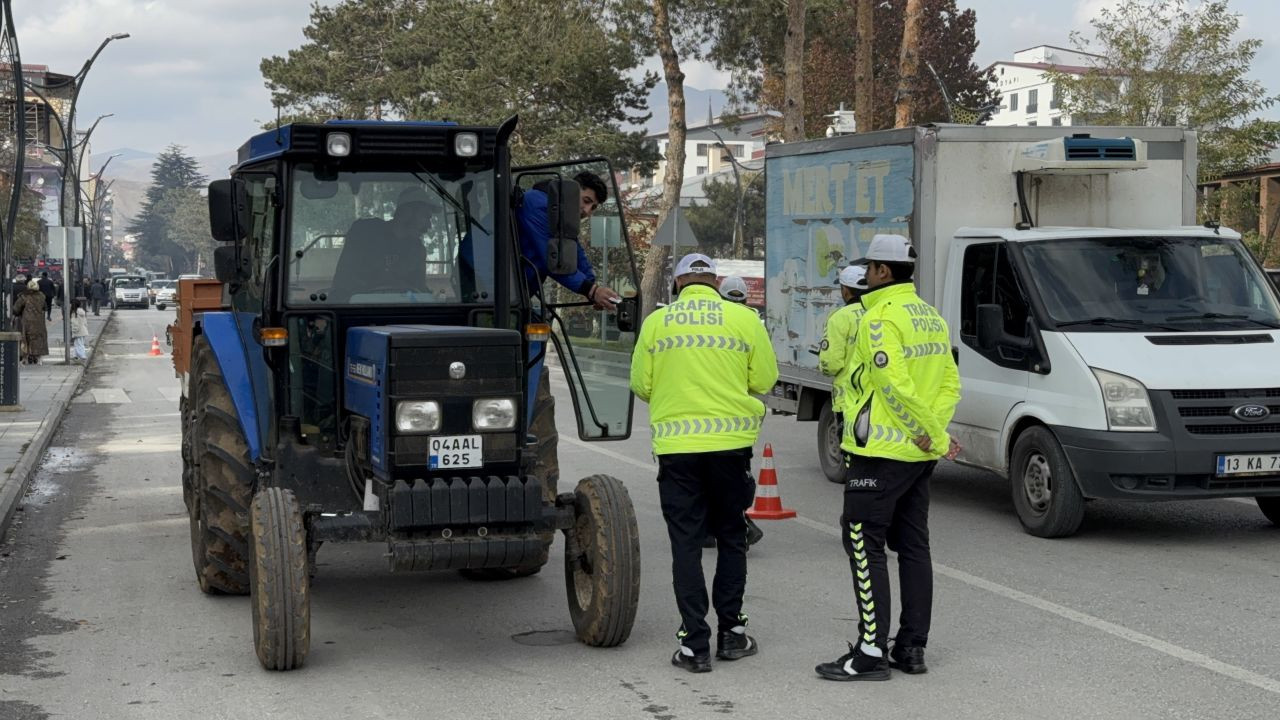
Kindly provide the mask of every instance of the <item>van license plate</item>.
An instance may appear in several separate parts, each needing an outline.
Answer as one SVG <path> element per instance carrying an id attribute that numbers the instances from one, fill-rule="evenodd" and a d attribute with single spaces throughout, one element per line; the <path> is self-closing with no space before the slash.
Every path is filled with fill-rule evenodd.
<path id="1" fill-rule="evenodd" d="M 438 436 L 429 438 L 429 469 L 462 468 L 479 468 L 483 466 L 482 445 L 482 435 L 463 435 L 461 436 Z"/>
<path id="2" fill-rule="evenodd" d="M 1259 454 L 1245 454 L 1217 455 L 1217 476 L 1254 475 L 1263 475 L 1280 474 L 1280 453 L 1263 453 Z"/>

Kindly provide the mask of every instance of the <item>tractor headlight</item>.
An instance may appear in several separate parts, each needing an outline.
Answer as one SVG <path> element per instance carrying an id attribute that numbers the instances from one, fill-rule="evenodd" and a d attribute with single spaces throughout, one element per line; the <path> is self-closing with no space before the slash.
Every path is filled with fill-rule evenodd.
<path id="1" fill-rule="evenodd" d="M 470 132 L 463 132 L 455 135 L 454 142 L 455 154 L 461 157 L 473 157 L 477 155 L 479 147 L 477 134 Z"/>
<path id="2" fill-rule="evenodd" d="M 327 135 L 326 141 L 327 151 L 330 156 L 339 157 L 344 157 L 349 155 L 352 147 L 350 134 L 343 132 L 332 132 Z"/>
<path id="3" fill-rule="evenodd" d="M 516 402 L 510 398 L 476 400 L 473 404 L 473 428 L 477 430 L 509 430 L 515 428 L 516 418 Z"/>
<path id="4" fill-rule="evenodd" d="M 1132 378 L 1092 367 L 1093 373 L 1100 385 L 1109 429 L 1113 431 L 1156 431 L 1153 411 L 1146 388 L 1138 381 Z"/>
<path id="5" fill-rule="evenodd" d="M 414 434 L 434 432 L 439 430 L 441 426 L 441 414 L 439 402 L 433 401 L 406 401 L 397 402 L 395 413 L 396 431 L 407 434 Z"/>

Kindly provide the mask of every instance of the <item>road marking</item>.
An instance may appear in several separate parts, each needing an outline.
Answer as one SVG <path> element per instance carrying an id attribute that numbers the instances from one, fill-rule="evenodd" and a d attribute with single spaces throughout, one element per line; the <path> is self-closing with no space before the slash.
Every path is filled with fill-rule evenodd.
<path id="1" fill-rule="evenodd" d="M 188 518 L 184 517 L 170 518 L 147 521 L 115 524 L 78 527 L 71 528 L 67 531 L 68 535 L 88 535 L 100 533 L 131 532 L 150 529 L 166 529 L 172 527 L 186 526 L 189 522 Z"/>
<path id="2" fill-rule="evenodd" d="M 96 388 L 88 390 L 97 403 L 131 403 L 131 400 L 125 391 L 121 388 Z"/>
<path id="3" fill-rule="evenodd" d="M 178 402 L 181 398 L 181 387 L 174 385 L 164 385 L 157 388 L 158 392 L 167 400 L 173 402 Z"/>
<path id="4" fill-rule="evenodd" d="M 142 414 L 133 414 L 129 415 L 119 414 L 112 415 L 112 419 L 154 419 L 180 417 L 182 413 L 176 412 L 168 412 L 164 413 Z"/>
<path id="5" fill-rule="evenodd" d="M 1214 658 L 1123 626 L 942 564 L 934 562 L 933 567 L 937 573 L 970 586 L 1108 634 L 1271 693 L 1280 694 L 1280 681 L 1218 660 Z M 584 448 L 621 462 L 652 471 L 655 466 L 635 460 L 621 454 L 574 439 L 562 437 L 561 440 Z M 823 523 L 798 515 L 794 520 L 802 525 L 836 538 L 840 538 L 840 532 L 834 523 Z"/>

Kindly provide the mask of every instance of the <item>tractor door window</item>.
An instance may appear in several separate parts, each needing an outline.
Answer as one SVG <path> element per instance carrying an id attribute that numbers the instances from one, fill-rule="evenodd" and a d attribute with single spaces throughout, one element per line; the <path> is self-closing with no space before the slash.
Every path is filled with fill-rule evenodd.
<path id="1" fill-rule="evenodd" d="M 235 309 L 244 312 L 261 313 L 265 273 L 274 255 L 274 245 L 276 221 L 276 206 L 274 200 L 277 181 L 275 175 L 252 173 L 242 176 L 249 204 L 250 222 L 243 248 L 250 258 L 252 277 L 232 299 Z"/>
<path id="2" fill-rule="evenodd" d="M 290 414 L 299 418 L 303 436 L 334 436 L 337 425 L 336 403 L 338 378 L 335 363 L 335 327 L 331 317 L 324 315 L 293 315 L 288 320 L 290 378 L 289 398 Z"/>
<path id="3" fill-rule="evenodd" d="M 545 182 L 556 178 L 577 179 L 583 192 L 589 193 L 587 205 L 594 205 L 589 217 L 581 220 L 578 272 L 594 277 L 597 284 L 611 288 L 625 299 L 614 311 L 598 310 L 579 293 L 546 276 L 545 268 L 540 268 L 530 243 L 546 243 L 546 237 L 520 237 L 526 284 L 537 312 L 551 322 L 555 341 L 553 349 L 571 387 L 581 439 L 590 440 L 624 439 L 630 435 L 633 400 L 629 387 L 630 362 L 638 323 L 638 280 L 611 168 L 605 160 L 516 169 L 517 184 L 526 194 L 545 192 Z M 590 186 L 596 183 L 582 174 L 591 174 L 605 186 L 607 196 L 601 204 Z M 517 213 L 542 204 L 525 202 Z M 530 222 L 516 222 L 524 229 Z"/>
<path id="4" fill-rule="evenodd" d="M 292 222 L 290 228 L 286 299 L 291 306 L 445 304 L 491 304 L 494 292 L 493 172 L 327 172 L 322 168 L 302 164 L 295 168 L 291 191 Z"/>

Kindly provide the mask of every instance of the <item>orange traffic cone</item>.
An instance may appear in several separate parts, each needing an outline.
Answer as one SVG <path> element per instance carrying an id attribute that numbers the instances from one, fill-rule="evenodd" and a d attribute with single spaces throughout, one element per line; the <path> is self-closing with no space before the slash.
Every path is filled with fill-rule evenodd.
<path id="1" fill-rule="evenodd" d="M 151 356 L 162 356 L 163 354 L 159 344 L 158 337 L 153 334 L 153 339 L 151 347 L 149 354 Z"/>
<path id="2" fill-rule="evenodd" d="M 747 516 L 753 519 L 766 520 L 774 520 L 794 518 L 797 514 L 795 510 L 783 507 L 777 488 L 777 478 L 773 458 L 773 452 L 770 444 L 766 444 L 764 449 L 754 506 L 746 512 Z"/>

